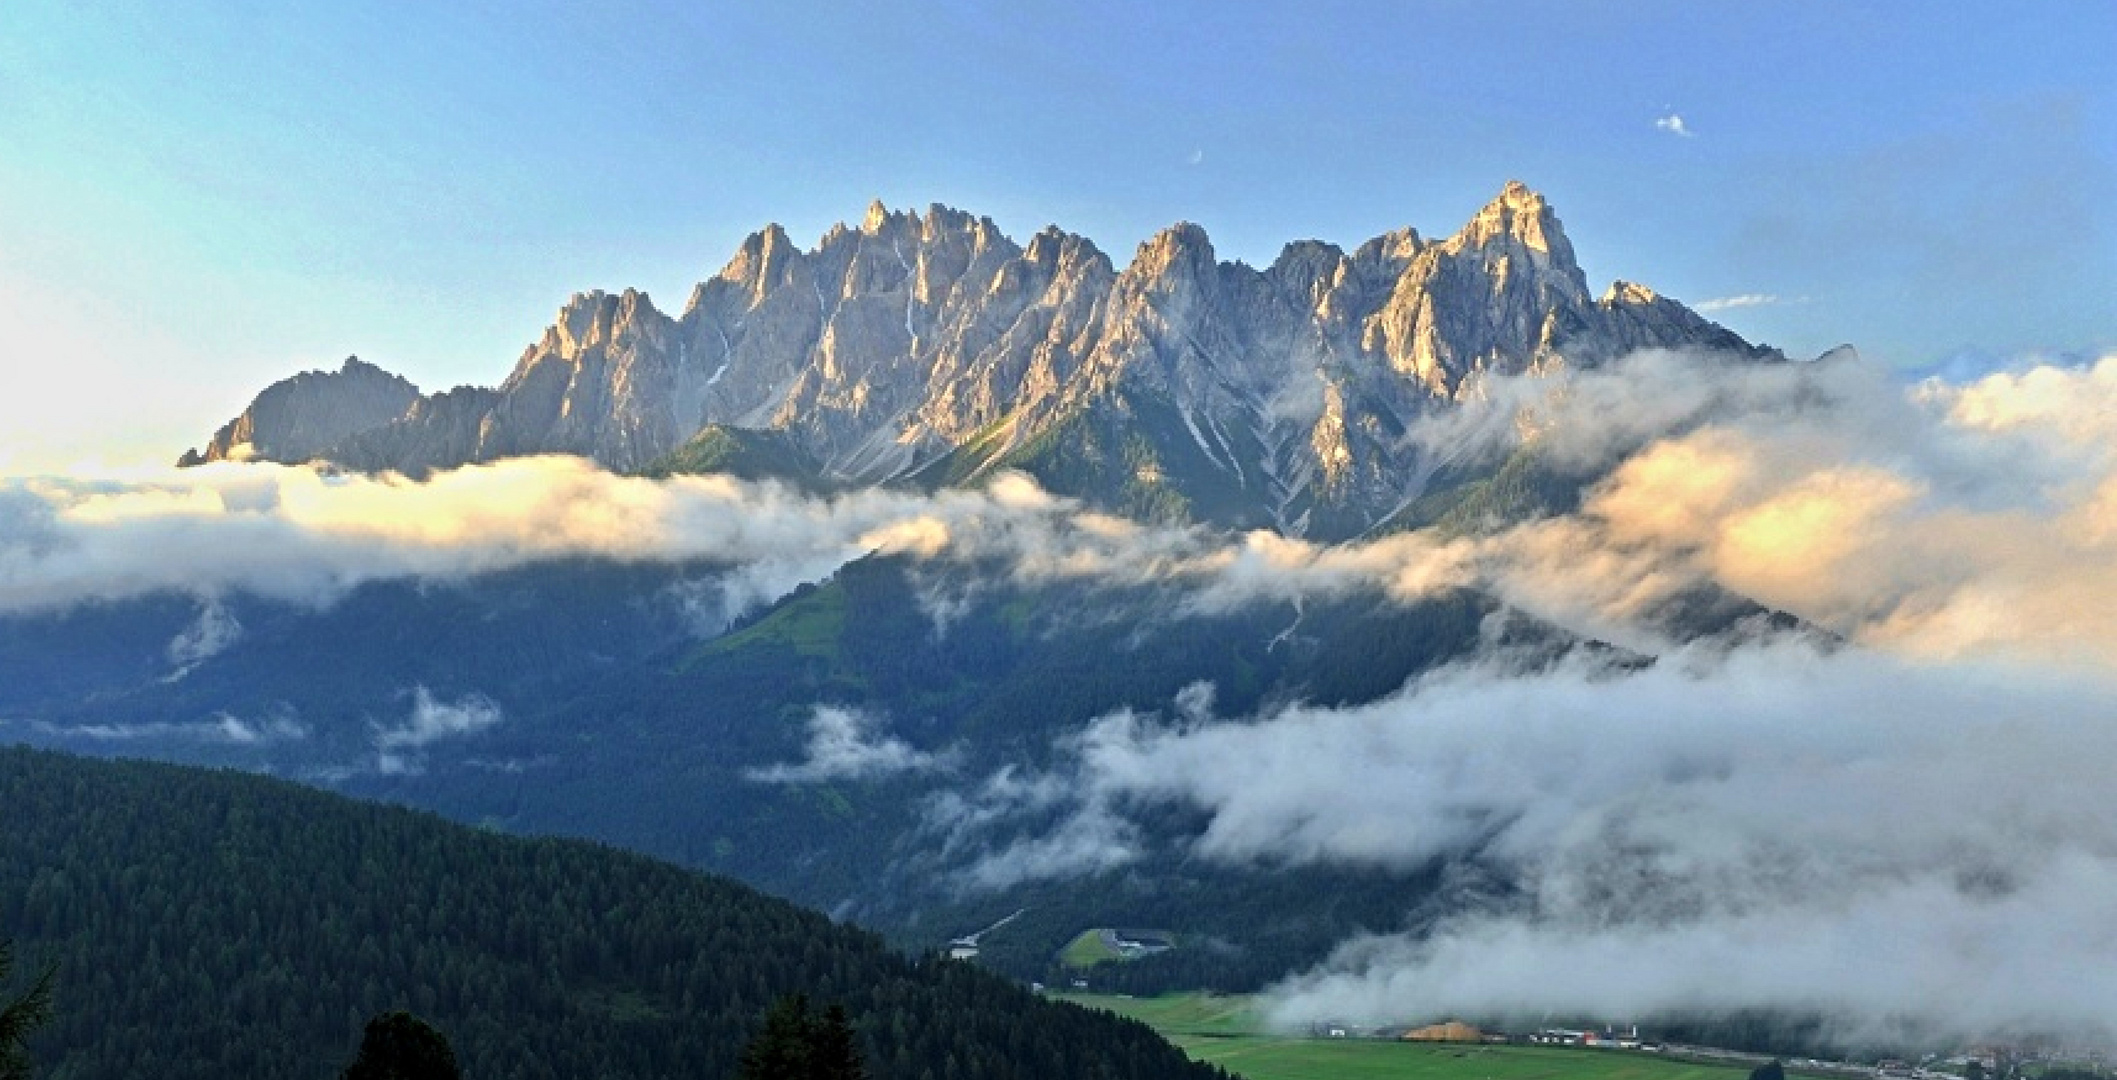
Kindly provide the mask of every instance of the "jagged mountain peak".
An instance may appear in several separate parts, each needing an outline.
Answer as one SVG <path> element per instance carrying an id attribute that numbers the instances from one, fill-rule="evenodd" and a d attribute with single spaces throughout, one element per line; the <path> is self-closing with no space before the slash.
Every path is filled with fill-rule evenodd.
<path id="1" fill-rule="evenodd" d="M 883 199 L 877 198 L 870 202 L 857 230 L 841 223 L 830 229 L 819 245 L 819 249 L 831 247 L 833 239 L 856 233 L 868 237 L 876 237 L 888 232 L 903 231 L 905 241 L 916 237 L 923 241 L 950 234 L 996 236 L 1000 231 L 989 217 L 982 217 L 940 202 L 930 202 L 922 214 L 913 208 L 893 209 Z"/>
<path id="2" fill-rule="evenodd" d="M 1046 226 L 1032 236 L 1024 251 L 1024 257 L 1029 263 L 1047 268 L 1055 264 L 1070 236 L 1053 224 Z"/>
<path id="3" fill-rule="evenodd" d="M 860 228 L 861 232 L 868 235 L 876 235 L 890 225 L 910 219 L 909 212 L 892 212 L 882 200 L 878 198 L 871 201 Z"/>
<path id="4" fill-rule="evenodd" d="M 647 293 L 627 287 L 621 293 L 612 294 L 600 289 L 574 293 L 559 311 L 553 324 L 547 331 L 541 348 L 566 356 L 575 356 L 587 348 L 610 341 L 621 329 L 644 317 L 661 317 Z"/>
<path id="5" fill-rule="evenodd" d="M 931 202 L 920 220 L 921 235 L 928 238 L 951 233 L 965 235 L 986 240 L 1003 235 L 990 217 L 978 215 L 938 202 Z"/>
<path id="6" fill-rule="evenodd" d="M 1544 197 L 1521 180 L 1511 178 L 1503 184 L 1501 192 L 1495 197 L 1494 202 L 1525 209 L 1541 210 L 1548 205 Z"/>
<path id="7" fill-rule="evenodd" d="M 298 463 L 328 454 L 339 443 L 363 430 L 385 424 L 402 415 L 420 399 L 419 389 L 409 381 L 354 356 L 348 356 L 336 371 L 312 370 L 278 381 L 259 393 L 242 413 L 221 427 L 201 448 L 186 451 L 177 462 L 181 468 L 215 461 L 250 458 Z"/>
<path id="8" fill-rule="evenodd" d="M 363 360 L 358 355 L 348 355 L 335 373 L 342 376 L 363 377 L 377 377 L 411 385 L 402 378 L 376 365 Z"/>
<path id="9" fill-rule="evenodd" d="M 1288 243 L 1266 269 L 1219 260 L 1206 229 L 1179 221 L 1142 242 L 1122 273 L 1090 239 L 1049 225 L 1019 245 L 990 220 L 936 202 L 917 212 L 874 201 L 856 227 L 840 221 L 804 250 L 776 223 L 748 236 L 719 273 L 694 287 L 680 320 L 667 318 L 639 291 L 576 293 L 501 386 L 422 398 L 413 390 L 373 397 L 336 442 L 249 440 L 269 456 L 315 451 L 351 467 L 418 472 L 527 453 L 579 453 L 619 470 L 645 469 L 706 428 L 759 435 L 834 484 L 967 480 L 1004 466 L 1027 469 L 1056 490 L 1123 513 L 1196 518 L 1317 535 L 1348 535 L 1375 524 L 1412 497 L 1432 466 L 1403 436 L 1423 410 L 1445 407 L 1485 376 L 1599 363 L 1634 348 L 1698 345 L 1770 356 L 1679 304 L 1624 281 L 1594 301 L 1556 214 L 1542 194 L 1512 181 L 1460 229 L 1435 243 L 1408 227 L 1366 240 L 1351 252 L 1317 239 Z"/>
<path id="10" fill-rule="evenodd" d="M 805 261 L 805 255 L 792 240 L 781 225 L 775 222 L 749 235 L 715 277 L 695 285 L 683 313 L 687 321 L 708 298 L 709 288 L 717 283 L 740 294 L 746 306 L 753 306 L 762 301 L 767 293 L 791 283 L 795 270 Z"/>
<path id="11" fill-rule="evenodd" d="M 1636 305 L 1653 303 L 1661 298 L 1653 289 L 1638 283 L 1617 279 L 1612 282 L 1598 302 L 1604 305 L 1631 304 Z"/>
<path id="12" fill-rule="evenodd" d="M 1426 243 L 1415 228 L 1407 227 L 1387 232 L 1366 241 L 1354 252 L 1353 261 L 1370 263 L 1384 261 L 1407 262 L 1421 251 Z"/>
<path id="13" fill-rule="evenodd" d="M 1214 247 L 1204 228 L 1190 221 L 1180 221 L 1161 230 L 1138 248 L 1132 265 L 1127 271 L 1128 276 L 1157 280 L 1177 277 L 1194 280 L 1209 277 L 1218 265 Z"/>
<path id="14" fill-rule="evenodd" d="M 1187 220 L 1180 220 L 1160 230 L 1140 247 L 1142 251 L 1161 249 L 1198 250 L 1211 251 L 1213 246 L 1209 236 L 1201 225 Z"/>
<path id="15" fill-rule="evenodd" d="M 1296 266 L 1320 267 L 1333 265 L 1344 258 L 1344 252 L 1338 245 L 1318 240 L 1311 239 L 1290 242 L 1285 244 L 1267 272 L 1278 272 L 1288 270 Z"/>
<path id="16" fill-rule="evenodd" d="M 1509 180 L 1498 195 L 1489 202 L 1459 231 L 1443 244 L 1453 251 L 1460 252 L 1478 249 L 1513 248 L 1528 252 L 1539 266 L 1549 266 L 1580 275 L 1573 248 L 1555 212 L 1545 198 L 1518 180 Z"/>

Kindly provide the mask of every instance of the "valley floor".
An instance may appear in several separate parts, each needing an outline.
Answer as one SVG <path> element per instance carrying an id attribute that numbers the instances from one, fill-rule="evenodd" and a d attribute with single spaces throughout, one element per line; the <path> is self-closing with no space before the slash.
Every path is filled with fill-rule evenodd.
<path id="1" fill-rule="evenodd" d="M 1195 1060 L 1218 1065 L 1249 1080 L 1655 1080 L 1746 1080 L 1750 1065 L 1716 1065 L 1632 1051 L 1546 1046 L 1417 1043 L 1383 1038 L 1267 1034 L 1248 997 L 1184 994 L 1147 998 L 1086 994 L 1053 994 L 1057 998 L 1087 1007 L 1107 1010 L 1146 1022 Z"/>

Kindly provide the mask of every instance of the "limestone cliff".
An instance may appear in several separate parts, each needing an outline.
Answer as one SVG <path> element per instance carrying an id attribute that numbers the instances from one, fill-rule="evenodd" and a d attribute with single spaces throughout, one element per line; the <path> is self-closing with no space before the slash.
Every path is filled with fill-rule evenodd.
<path id="1" fill-rule="evenodd" d="M 1265 270 L 1220 260 L 1203 228 L 1180 222 L 1145 242 L 1121 271 L 1090 240 L 1049 227 L 1021 246 L 986 219 L 937 205 L 918 215 L 874 204 L 857 227 L 841 224 L 804 251 L 775 224 L 749 237 L 672 319 L 640 292 L 576 294 L 496 389 L 463 388 L 431 397 L 382 392 L 381 372 L 298 377 L 271 389 L 194 459 L 212 460 L 242 443 L 269 460 L 327 457 L 347 467 L 415 472 L 530 453 L 573 453 L 626 472 L 646 469 L 705 429 L 765 432 L 830 484 L 966 482 L 999 467 L 1024 467 L 1060 489 L 1115 509 L 1340 536 L 1373 525 L 1414 495 L 1429 466 L 1404 433 L 1423 410 L 1449 407 L 1489 376 L 1594 365 L 1638 348 L 1695 346 L 1776 357 L 1647 288 L 1621 281 L 1594 298 L 1556 213 L 1538 193 L 1511 182 L 1463 228 L 1437 241 L 1407 229 L 1378 236 L 1349 252 L 1315 240 L 1293 243 Z"/>

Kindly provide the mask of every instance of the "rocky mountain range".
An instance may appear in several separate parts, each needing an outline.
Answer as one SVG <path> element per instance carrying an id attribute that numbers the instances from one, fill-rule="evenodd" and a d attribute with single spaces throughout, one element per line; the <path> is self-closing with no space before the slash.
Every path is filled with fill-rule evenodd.
<path id="1" fill-rule="evenodd" d="M 841 223 L 804 251 L 776 224 L 757 233 L 671 317 L 636 290 L 575 294 L 500 386 L 426 394 L 362 361 L 276 383 L 181 465 L 241 457 L 413 474 L 530 453 L 578 453 L 617 471 L 663 471 L 698 439 L 719 459 L 753 444 L 790 479 L 821 485 L 969 483 L 998 468 L 1022 468 L 1052 489 L 1116 511 L 1326 537 L 1354 535 L 1415 499 L 1438 462 L 1404 436 L 1418 414 L 1475 395 L 1483 376 L 1590 366 L 1639 347 L 1708 347 L 1760 358 L 1778 357 L 1643 286 L 1620 281 L 1594 297 L 1556 214 L 1541 195 L 1512 182 L 1462 229 L 1438 241 L 1408 229 L 1379 236 L 1350 251 L 1317 240 L 1292 243 L 1264 270 L 1218 259 L 1204 229 L 1182 222 L 1147 240 L 1122 271 L 1088 239 L 1050 227 L 1019 245 L 987 219 L 936 205 L 921 216 L 873 205 L 857 229 Z"/>

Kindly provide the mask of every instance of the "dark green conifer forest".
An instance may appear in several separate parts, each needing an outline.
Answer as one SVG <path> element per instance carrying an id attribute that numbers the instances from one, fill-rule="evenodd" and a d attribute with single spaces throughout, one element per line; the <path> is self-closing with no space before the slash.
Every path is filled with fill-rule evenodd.
<path id="1" fill-rule="evenodd" d="M 0 749 L 0 932 L 29 971 L 56 963 L 52 1021 L 26 1040 L 39 1077 L 61 1080 L 152 1074 L 162 1080 L 340 1076 L 376 1015 L 405 1009 L 444 1033 L 468 1078 L 733 1078 L 760 1016 L 790 994 L 843 1004 L 846 1025 L 873 1080 L 1213 1077 L 1225 1074 L 1191 1063 L 1142 1025 L 1049 1002 L 968 964 L 904 958 L 873 936 L 729 882 L 587 842 L 509 837 L 449 823 L 426 813 L 359 802 L 254 775 Z"/>

